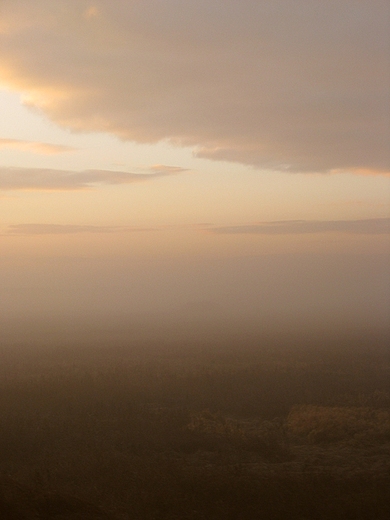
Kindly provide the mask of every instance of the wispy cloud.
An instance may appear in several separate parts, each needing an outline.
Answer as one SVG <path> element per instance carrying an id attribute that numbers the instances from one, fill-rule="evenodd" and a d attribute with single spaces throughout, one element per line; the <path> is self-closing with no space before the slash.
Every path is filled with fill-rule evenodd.
<path id="1" fill-rule="evenodd" d="M 16 139 L 12 139 L 0 138 L 0 149 L 14 149 L 20 151 L 28 152 L 37 154 L 48 155 L 53 155 L 67 152 L 71 152 L 77 149 L 72 147 L 62 145 L 40 142 L 20 140 Z"/>
<path id="2" fill-rule="evenodd" d="M 175 166 L 169 166 L 160 164 L 156 164 L 145 170 L 156 175 L 163 175 L 161 176 L 178 174 L 181 173 L 186 172 L 189 170 L 184 168 Z"/>
<path id="3" fill-rule="evenodd" d="M 226 235 L 246 234 L 263 235 L 285 235 L 330 233 L 363 234 L 377 235 L 382 234 L 390 234 L 390 218 L 374 218 L 372 219 L 351 220 L 315 221 L 299 220 L 263 222 L 254 224 L 229 226 L 215 226 L 210 223 L 205 223 L 183 226 L 169 226 L 147 227 L 99 225 L 56 224 L 38 223 L 29 223 L 10 225 L 4 229 L 2 235 L 58 235 L 88 233 L 110 233 L 158 231 L 187 228 L 189 232 L 194 231 L 204 231 L 208 233 Z"/>
<path id="4" fill-rule="evenodd" d="M 390 234 L 390 218 L 375 218 L 371 219 L 321 221 L 315 220 L 314 221 L 302 220 L 263 222 L 255 224 L 230 226 L 208 227 L 206 231 L 216 234 L 246 234 L 269 235 L 296 234 L 338 233 L 357 234 Z"/>
<path id="5" fill-rule="evenodd" d="M 390 171 L 389 126 L 390 109 L 388 90 L 390 73 L 388 56 L 389 40 L 388 22 L 390 7 L 387 0 L 356 0 L 352 1 L 274 0 L 270 2 L 254 0 L 189 0 L 180 3 L 175 0 L 112 1 L 104 0 L 91 4 L 74 0 L 52 2 L 47 0 L 2 0 L 2 43 L 0 50 L 2 83 L 24 94 L 28 103 L 42 110 L 58 124 L 75 130 L 108 132 L 129 140 L 146 143 L 167 140 L 178 145 L 193 147 L 197 155 L 211 159 L 241 162 L 261 168 L 295 172 L 341 172 L 383 174 Z"/>
<path id="6" fill-rule="evenodd" d="M 4 235 L 62 235 L 69 234 L 92 233 L 104 233 L 127 232 L 156 231 L 156 228 L 143 228 L 127 226 L 108 226 L 88 225 L 50 224 L 29 223 L 25 224 L 10 225 L 5 231 Z"/>
<path id="7" fill-rule="evenodd" d="M 101 185 L 128 184 L 138 182 L 144 182 L 188 171 L 183 168 L 177 167 L 159 165 L 151 168 L 148 173 L 141 174 L 122 171 L 108 170 L 92 170 L 78 171 L 32 168 L 0 167 L 0 190 L 78 190 L 95 187 Z"/>

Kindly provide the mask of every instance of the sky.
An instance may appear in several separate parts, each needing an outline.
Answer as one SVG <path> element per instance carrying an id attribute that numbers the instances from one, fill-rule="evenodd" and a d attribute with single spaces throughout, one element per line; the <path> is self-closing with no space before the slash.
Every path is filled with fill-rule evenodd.
<path id="1" fill-rule="evenodd" d="M 274 319 L 341 320 L 385 323 L 390 314 L 390 59 L 390 6 L 387 0 L 272 0 L 95 0 L 0 0 L 0 312 L 3 318 L 67 316 L 131 316 L 137 313 L 181 313 L 204 318 L 238 315 L 257 321 Z"/>

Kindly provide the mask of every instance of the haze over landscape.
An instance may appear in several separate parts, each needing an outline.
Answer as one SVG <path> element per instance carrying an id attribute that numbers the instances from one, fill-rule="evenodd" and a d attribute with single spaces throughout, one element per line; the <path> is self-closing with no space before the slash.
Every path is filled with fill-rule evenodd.
<path id="1" fill-rule="evenodd" d="M 229 520 L 303 520 L 387 520 L 390 465 L 390 59 L 390 3 L 385 0 L 0 0 L 0 516 L 7 520 L 35 518 Z"/>

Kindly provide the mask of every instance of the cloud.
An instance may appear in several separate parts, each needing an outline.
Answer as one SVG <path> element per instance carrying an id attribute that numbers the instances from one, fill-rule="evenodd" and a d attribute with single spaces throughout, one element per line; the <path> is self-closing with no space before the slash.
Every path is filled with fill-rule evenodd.
<path id="1" fill-rule="evenodd" d="M 126 232 L 151 231 L 155 231 L 155 228 L 140 228 L 125 226 L 108 226 L 86 225 L 73 225 L 65 224 L 67 225 L 55 224 L 40 224 L 30 223 L 26 224 L 8 225 L 5 235 L 61 235 L 68 234 L 91 233 L 103 233 Z"/>
<path id="2" fill-rule="evenodd" d="M 165 140 L 178 145 L 192 147 L 198 156 L 216 160 L 234 161 L 262 168 L 295 172 L 370 172 L 376 174 L 390 172 L 390 98 L 388 89 L 390 78 L 388 21 L 390 6 L 387 0 L 329 0 L 322 2 L 307 0 L 188 0 L 100 1 L 68 0 L 2 0 L 2 23 L 0 40 L 0 80 L 6 86 L 23 93 L 26 103 L 43 111 L 55 122 L 72 130 L 109 132 L 127 140 L 150 143 Z"/>
<path id="3" fill-rule="evenodd" d="M 155 165 L 154 165 L 147 169 L 148 170 L 155 175 L 159 175 L 162 176 L 178 174 L 181 173 L 186 172 L 189 170 L 184 168 L 175 166 L 170 166 L 159 164 Z"/>
<path id="4" fill-rule="evenodd" d="M 0 167 L 0 190 L 79 190 L 104 185 L 127 184 L 138 182 L 143 182 L 187 171 L 184 168 L 164 166 L 160 165 L 159 167 L 153 167 L 149 169 L 149 173 L 140 174 L 121 171 L 105 170 L 95 170 L 75 171 L 50 169 L 30 168 Z"/>
<path id="5" fill-rule="evenodd" d="M 74 151 L 77 149 L 72 147 L 61 145 L 40 142 L 28 141 L 13 139 L 0 138 L 0 149 L 15 149 L 20 151 L 24 151 L 38 154 L 49 155 L 59 154 L 61 153 Z"/>
<path id="6" fill-rule="evenodd" d="M 207 231 L 216 234 L 247 234 L 270 235 L 293 234 L 336 233 L 359 234 L 390 234 L 390 218 L 374 218 L 372 219 L 350 220 L 316 221 L 300 220 L 265 222 L 248 225 L 224 226 L 208 228 Z"/>

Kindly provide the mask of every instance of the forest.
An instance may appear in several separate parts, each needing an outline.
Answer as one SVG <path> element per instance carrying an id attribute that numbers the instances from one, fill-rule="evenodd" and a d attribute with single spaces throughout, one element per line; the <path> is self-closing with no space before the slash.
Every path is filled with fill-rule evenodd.
<path id="1" fill-rule="evenodd" d="M 145 334 L 100 335 L 100 341 L 26 342 L 1 344 L 0 393 L 0 517 L 5 520 L 43 519 L 238 520 L 338 520 L 386 520 L 390 517 L 390 353 L 388 332 L 350 329 L 302 333 L 203 329 L 181 325 L 178 332 L 158 330 Z"/>

